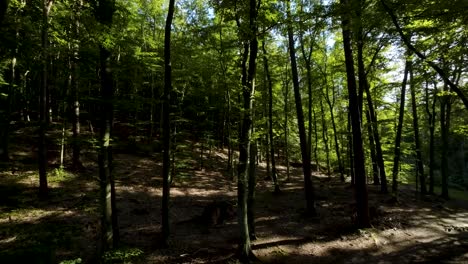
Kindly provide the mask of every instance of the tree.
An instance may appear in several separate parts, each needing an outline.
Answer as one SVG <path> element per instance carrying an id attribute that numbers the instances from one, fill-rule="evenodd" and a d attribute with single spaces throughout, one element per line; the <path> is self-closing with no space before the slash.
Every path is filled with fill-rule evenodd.
<path id="1" fill-rule="evenodd" d="M 353 54 L 351 46 L 351 32 L 350 28 L 351 22 L 350 14 L 347 12 L 342 13 L 342 29 L 344 53 L 345 58 L 349 103 L 349 107 L 350 119 L 351 119 L 353 159 L 355 180 L 355 193 L 357 212 L 357 226 L 362 228 L 370 226 L 369 218 L 368 197 L 365 172 L 364 155 L 362 143 L 361 126 L 359 103 L 357 95 L 356 83 Z M 353 3 L 348 0 L 340 0 L 343 10 L 350 9 Z"/>
<path id="2" fill-rule="evenodd" d="M 294 39 L 292 19 L 290 7 L 290 0 L 287 0 L 287 19 L 288 17 L 287 29 L 289 49 L 292 77 L 295 101 L 296 107 L 296 111 L 299 133 L 302 161 L 302 165 L 304 177 L 304 185 L 306 204 L 306 215 L 314 216 L 317 214 L 315 209 L 314 192 L 311 176 L 311 165 L 310 152 L 307 146 L 306 134 L 305 130 L 304 117 L 300 92 L 298 71 L 297 67 L 295 46 Z"/>
<path id="3" fill-rule="evenodd" d="M 48 42 L 49 42 L 48 35 L 49 14 L 54 0 L 43 0 L 42 13 L 42 28 L 41 32 L 42 42 L 42 74 L 40 94 L 40 117 L 39 140 L 38 156 L 39 166 L 39 176 L 40 180 L 39 191 L 40 196 L 46 196 L 48 192 L 47 173 L 47 157 L 46 134 L 48 126 L 49 117 L 48 116 L 48 79 Z"/>
<path id="4" fill-rule="evenodd" d="M 164 94 L 163 117 L 163 176 L 163 187 L 162 210 L 162 224 L 163 244 L 167 246 L 169 237 L 169 210 L 170 188 L 170 147 L 171 138 L 170 135 L 170 95 L 172 91 L 171 44 L 171 30 L 174 13 L 175 0 L 170 0 L 166 21 L 164 44 Z"/>
<path id="5" fill-rule="evenodd" d="M 395 140 L 394 155 L 394 159 L 392 175 L 392 193 L 395 198 L 397 197 L 398 185 L 398 181 L 399 164 L 401 152 L 401 147 L 400 149 L 401 142 L 401 138 L 403 126 L 404 114 L 405 99 L 407 80 L 409 68 L 411 64 L 411 61 L 407 59 L 405 66 L 401 92 L 400 97 L 400 103 L 398 119 L 396 136 Z"/>
<path id="6" fill-rule="evenodd" d="M 419 177 L 421 194 L 426 194 L 427 191 L 426 186 L 422 156 L 421 146 L 419 134 L 418 112 L 417 109 L 416 98 L 415 85 L 413 75 L 413 68 L 411 63 L 409 67 L 410 83 L 410 90 L 411 96 L 412 112 L 413 118 L 414 138 L 415 144 L 416 160 L 417 172 L 416 177 Z"/>
<path id="7" fill-rule="evenodd" d="M 263 59 L 265 72 L 267 80 L 268 92 L 268 130 L 270 151 L 271 167 L 271 176 L 273 180 L 274 184 L 274 193 L 281 193 L 279 186 L 277 178 L 276 166 L 274 154 L 275 152 L 274 144 L 273 129 L 273 86 L 268 65 L 267 51 L 265 47 L 265 41 L 262 42 Z"/>
<path id="8" fill-rule="evenodd" d="M 119 242 L 119 233 L 117 217 L 115 185 L 114 176 L 112 172 L 112 149 L 111 145 L 113 118 L 113 93 L 114 95 L 111 61 L 111 51 L 102 42 L 99 46 L 101 85 L 101 116 L 99 162 L 100 193 L 101 209 L 101 251 L 105 251 L 109 249 L 117 247 Z M 96 20 L 110 30 L 113 20 L 113 15 L 115 11 L 115 0 L 101 0 L 94 4 Z"/>

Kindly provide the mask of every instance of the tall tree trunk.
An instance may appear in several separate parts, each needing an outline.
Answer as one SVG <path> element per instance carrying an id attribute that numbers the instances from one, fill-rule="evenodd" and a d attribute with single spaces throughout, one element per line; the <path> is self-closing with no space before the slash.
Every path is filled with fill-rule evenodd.
<path id="1" fill-rule="evenodd" d="M 111 145 L 113 118 L 113 81 L 111 63 L 111 52 L 101 44 L 99 47 L 100 53 L 101 98 L 101 121 L 100 138 L 99 161 L 100 190 L 101 210 L 101 230 L 102 234 L 101 241 L 101 250 L 105 250 L 117 247 L 119 240 L 119 232 L 117 218 L 115 184 L 112 172 L 112 150 Z M 106 27 L 110 28 L 112 25 L 112 17 L 115 10 L 115 4 L 114 0 L 107 0 L 101 2 L 96 8 L 96 15 L 99 22 Z"/>
<path id="2" fill-rule="evenodd" d="M 435 131 L 435 120 L 436 116 L 435 111 L 435 106 L 437 90 L 437 86 L 434 82 L 434 87 L 433 98 L 430 110 L 429 105 L 429 95 L 428 82 L 426 82 L 426 87 L 425 91 L 426 99 L 426 112 L 428 116 L 428 122 L 430 134 L 429 151 L 429 194 L 434 194 L 434 178 L 435 156 L 435 141 L 434 137 Z"/>
<path id="3" fill-rule="evenodd" d="M 256 240 L 255 223 L 254 207 L 255 203 L 255 198 L 256 176 L 256 162 L 255 162 L 257 155 L 257 142 L 252 142 L 249 155 L 249 166 L 248 187 L 247 210 L 248 219 L 248 223 L 249 237 L 251 241 Z M 251 131 L 252 135 L 255 131 L 252 125 Z"/>
<path id="4" fill-rule="evenodd" d="M 263 40 L 262 44 L 262 48 L 264 56 L 263 58 L 264 62 L 264 67 L 268 85 L 268 94 L 269 104 L 268 113 L 269 119 L 268 117 L 269 123 L 268 128 L 270 147 L 271 170 L 271 174 L 274 184 L 274 193 L 279 193 L 281 192 L 278 184 L 276 168 L 274 153 L 275 153 L 274 146 L 273 123 L 273 86 L 269 70 L 268 60 L 267 56 L 267 51 L 265 47 L 265 43 Z"/>
<path id="5" fill-rule="evenodd" d="M 314 191 L 311 176 L 311 163 L 307 139 L 306 136 L 302 103 L 300 92 L 298 72 L 296 58 L 293 30 L 290 7 L 290 0 L 287 1 L 287 11 L 288 23 L 287 27 L 290 58 L 295 101 L 300 141 L 304 179 L 304 183 L 306 206 L 306 214 L 313 216 L 316 215 L 314 196 Z"/>
<path id="6" fill-rule="evenodd" d="M 408 73 L 411 62 L 407 60 L 405 65 L 404 76 L 402 84 L 402 88 L 400 98 L 399 116 L 398 121 L 396 135 L 394 151 L 394 161 L 392 175 L 392 195 L 396 198 L 398 194 L 398 179 L 399 165 L 401 150 L 400 146 L 404 117 L 405 98 L 407 81 Z"/>
<path id="7" fill-rule="evenodd" d="M 163 239 L 162 243 L 167 247 L 170 233 L 169 214 L 170 184 L 170 144 L 171 140 L 170 135 L 170 104 L 171 100 L 170 96 L 172 89 L 172 79 L 171 56 L 171 30 L 175 6 L 175 0 L 169 0 L 169 7 L 167 15 L 165 27 L 164 48 L 164 90 L 163 113 L 163 172 L 162 176 L 163 180 L 162 209 L 162 235 Z"/>
<path id="8" fill-rule="evenodd" d="M 412 105 L 413 122 L 416 157 L 417 173 L 416 177 L 419 177 L 420 185 L 420 191 L 423 195 L 427 193 L 425 176 L 424 174 L 424 170 L 422 156 L 421 146 L 419 134 L 418 114 L 417 110 L 416 97 L 414 81 L 413 76 L 413 69 L 411 63 L 409 68 L 410 80 L 410 89 Z"/>
<path id="9" fill-rule="evenodd" d="M 258 13 L 256 0 L 249 0 L 249 18 L 248 33 L 242 38 L 243 44 L 242 65 L 242 90 L 243 102 L 242 121 L 240 129 L 239 142 L 238 186 L 238 217 L 240 236 L 238 251 L 238 258 L 241 263 L 248 263 L 255 257 L 252 250 L 251 245 L 249 226 L 249 222 L 253 223 L 253 219 L 249 219 L 249 189 L 256 187 L 248 184 L 252 182 L 249 176 L 249 168 L 251 141 L 251 128 L 253 124 L 252 120 L 253 110 L 253 97 L 255 93 L 255 84 L 256 66 L 258 51 L 258 45 L 257 34 L 258 30 L 257 21 L 257 17 Z M 236 15 L 236 22 L 239 29 L 244 28 L 238 13 Z"/>
<path id="10" fill-rule="evenodd" d="M 351 124 L 353 139 L 354 169 L 355 169 L 355 193 L 357 212 L 357 226 L 361 228 L 370 226 L 368 204 L 368 195 L 365 171 L 364 156 L 362 143 L 361 124 L 361 120 L 359 112 L 359 102 L 357 96 L 356 82 L 353 55 L 351 45 L 351 35 L 350 28 L 351 22 L 349 13 L 344 13 L 342 19 L 342 25 L 343 43 L 347 76 L 348 84 L 349 108 L 351 119 Z M 349 0 L 340 0 L 341 5 L 349 9 L 350 7 Z"/>
<path id="11" fill-rule="evenodd" d="M 366 79 L 365 88 L 367 101 L 373 136 L 375 144 L 375 150 L 376 158 L 380 179 L 381 189 L 381 193 L 388 193 L 387 181 L 384 162 L 383 158 L 383 154 L 378 127 L 377 114 L 375 111 L 369 84 Z"/>
<path id="12" fill-rule="evenodd" d="M 351 127 L 351 115 L 349 111 L 349 106 L 348 108 L 348 116 L 347 129 L 348 151 L 350 172 L 351 184 L 353 187 L 355 184 L 355 178 L 354 159 L 353 140 L 352 128 Z"/>
<path id="13" fill-rule="evenodd" d="M 40 107 L 39 113 L 40 117 L 38 161 L 39 161 L 39 192 L 40 196 L 46 196 L 48 192 L 47 173 L 47 157 L 46 134 L 48 126 L 48 111 L 47 107 L 48 83 L 48 45 L 48 20 L 49 14 L 53 1 L 51 0 L 43 0 L 43 4 L 42 8 L 43 10 L 42 19 L 42 47 L 43 51 L 42 56 L 42 80 L 40 92 Z"/>
<path id="14" fill-rule="evenodd" d="M 331 118 L 332 126 L 334 135 L 335 151 L 336 152 L 339 169 L 341 183 L 345 181 L 344 174 L 344 170 L 341 158 L 341 155 L 339 147 L 338 136 L 335 120 L 334 112 L 333 110 L 335 102 L 335 88 L 333 84 L 332 86 L 332 91 L 333 95 L 332 96 L 332 100 L 330 100 L 328 92 L 328 86 L 326 86 L 326 96 L 325 98 L 327 103 L 329 107 Z"/>
<path id="15" fill-rule="evenodd" d="M 373 133 L 372 128 L 371 120 L 369 111 L 370 110 L 366 111 L 366 118 L 368 123 L 367 127 L 368 131 L 369 142 L 371 155 L 371 159 L 373 171 L 373 183 L 374 185 L 378 185 L 380 184 L 380 180 L 379 175 L 380 174 L 379 170 L 379 166 L 377 165 L 377 161 L 375 147 L 375 142 Z"/>
<path id="16" fill-rule="evenodd" d="M 442 188 L 441 197 L 445 199 L 449 199 L 448 186 L 448 175 L 449 171 L 448 164 L 449 135 L 450 118 L 450 114 L 451 108 L 449 100 L 450 100 L 450 95 L 444 95 L 440 98 L 441 118 L 440 116 L 442 146 L 441 147 L 441 174 L 442 178 L 441 185 Z M 444 90 L 445 92 L 449 91 L 448 85 L 444 85 Z"/>
<path id="17" fill-rule="evenodd" d="M 78 79 L 79 71 L 79 41 L 80 13 L 82 4 L 79 0 L 76 7 L 74 29 L 74 34 L 72 50 L 71 67 L 71 82 L 72 106 L 72 131 L 73 135 L 72 148 L 72 166 L 75 170 L 82 168 L 82 164 L 80 160 L 80 146 L 79 142 L 80 126 L 80 105 L 78 95 L 79 83 Z"/>
<path id="18" fill-rule="evenodd" d="M 286 168 L 287 180 L 288 181 L 290 181 L 290 173 L 289 152 L 289 137 L 288 128 L 289 98 L 289 85 L 288 76 L 287 65 L 286 68 L 285 80 L 284 89 L 284 111 L 285 115 L 284 126 L 285 149 Z"/>
<path id="19" fill-rule="evenodd" d="M 326 124 L 325 115 L 325 110 L 324 110 L 322 98 L 321 97 L 319 101 L 320 103 L 321 116 L 322 126 L 322 138 L 324 143 L 325 149 L 326 158 L 327 174 L 329 176 L 331 175 L 330 166 L 329 148 L 328 139 L 328 135 L 327 131 L 328 129 Z"/>

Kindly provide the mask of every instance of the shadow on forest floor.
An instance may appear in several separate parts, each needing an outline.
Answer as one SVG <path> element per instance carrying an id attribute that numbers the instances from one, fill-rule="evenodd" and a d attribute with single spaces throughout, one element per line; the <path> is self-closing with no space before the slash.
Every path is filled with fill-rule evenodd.
<path id="1" fill-rule="evenodd" d="M 304 203 L 301 169 L 292 168 L 289 183 L 280 176 L 282 191 L 281 195 L 274 195 L 272 182 L 264 180 L 265 172 L 264 164 L 260 164 L 258 171 L 257 202 L 255 206 L 257 240 L 253 242 L 254 253 L 265 263 L 317 263 L 350 262 L 354 263 L 435 262 L 468 262 L 468 210 L 458 207 L 453 203 L 429 197 L 420 198 L 409 188 L 403 188 L 399 204 L 388 204 L 388 196 L 379 194 L 378 187 L 369 185 L 369 197 L 371 206 L 376 212 L 372 220 L 373 228 L 362 230 L 353 229 L 353 191 L 348 184 L 340 183 L 337 178 L 316 174 L 313 179 L 317 190 L 317 207 L 320 217 L 313 219 L 302 218 Z M 198 145 L 185 141 L 185 148 L 181 148 L 177 156 L 176 176 L 171 191 L 171 217 L 172 229 L 170 248 L 164 249 L 159 246 L 161 199 L 161 160 L 159 154 L 149 155 L 119 153 L 114 155 L 114 172 L 116 180 L 118 213 L 121 241 L 125 248 L 143 250 L 143 254 L 133 259 L 133 263 L 232 263 L 238 238 L 237 219 L 229 220 L 223 225 L 207 229 L 194 224 L 178 223 L 201 214 L 205 205 L 213 201 L 225 200 L 236 201 L 236 183 L 225 174 L 226 154 L 224 150 L 213 150 L 209 158 L 205 152 L 204 168 L 200 168 L 200 155 Z M 95 263 L 99 233 L 98 200 L 98 171 L 96 167 L 96 152 L 83 150 L 83 160 L 86 170 L 79 173 L 65 172 L 53 169 L 50 174 L 50 195 L 45 201 L 37 198 L 37 174 L 28 143 L 24 141 L 14 146 L 13 161 L 0 172 L 0 263 L 57 263 L 63 260 L 81 258 L 84 263 Z M 285 167 L 277 166 L 281 176 L 285 174 Z"/>

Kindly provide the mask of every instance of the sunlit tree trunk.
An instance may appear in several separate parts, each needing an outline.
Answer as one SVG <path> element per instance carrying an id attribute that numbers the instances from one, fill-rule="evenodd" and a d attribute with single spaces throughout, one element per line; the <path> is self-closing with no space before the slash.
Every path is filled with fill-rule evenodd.
<path id="1" fill-rule="evenodd" d="M 268 88 L 268 119 L 269 121 L 268 130 L 270 146 L 271 171 L 271 176 L 273 180 L 274 184 L 274 193 L 279 193 L 281 192 L 278 184 L 276 168 L 274 153 L 275 153 L 274 147 L 273 124 L 273 86 L 269 70 L 268 60 L 267 56 L 267 51 L 265 47 L 265 43 L 263 40 L 262 44 L 262 48 L 264 56 L 263 58 L 264 62 L 264 67 L 267 80 Z"/>
<path id="2" fill-rule="evenodd" d="M 413 69 L 411 64 L 409 69 L 410 79 L 410 88 L 412 107 L 413 122 L 414 134 L 415 145 L 416 157 L 417 173 L 416 177 L 419 177 L 420 185 L 420 190 L 421 194 L 426 194 L 427 191 L 426 186 L 426 182 L 425 178 L 424 171 L 421 146 L 419 134 L 418 114 L 417 110 L 415 86 L 413 76 Z"/>
<path id="3" fill-rule="evenodd" d="M 400 98 L 400 103 L 398 121 L 395 141 L 394 154 L 394 161 L 392 175 L 392 195 L 396 198 L 398 194 L 398 181 L 399 165 L 401 150 L 400 146 L 401 144 L 401 138 L 403 126 L 404 116 L 405 100 L 408 72 L 411 62 L 407 60 L 405 65 L 403 83 L 402 81 L 402 86 Z"/>

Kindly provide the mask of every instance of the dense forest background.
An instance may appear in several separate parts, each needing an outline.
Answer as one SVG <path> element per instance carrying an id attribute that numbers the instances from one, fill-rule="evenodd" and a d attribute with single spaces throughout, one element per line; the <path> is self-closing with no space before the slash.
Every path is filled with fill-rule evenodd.
<path id="1" fill-rule="evenodd" d="M 439 195 L 444 199 L 464 197 L 468 188 L 468 98 L 467 78 L 468 4 L 463 0 L 446 1 L 352 0 L 331 1 L 315 0 L 264 1 L 258 0 L 193 1 L 127 0 L 3 0 L 0 7 L 0 155 L 3 172 L 21 170 L 26 155 L 36 166 L 36 180 L 41 199 L 51 199 L 48 178 L 69 173 L 83 173 L 91 167 L 99 167 L 94 176 L 99 184 L 99 210 L 101 231 L 100 250 L 117 247 L 119 237 L 113 155 L 119 152 L 156 158 L 163 163 L 161 169 L 147 172 L 162 179 L 161 222 L 163 245 L 170 246 L 170 186 L 191 177 L 188 169 L 208 169 L 216 152 L 225 151 L 224 176 L 237 182 L 237 216 L 240 233 L 238 257 L 243 263 L 255 259 L 251 246 L 256 237 L 254 223 L 255 186 L 257 181 L 271 181 L 271 191 L 278 195 L 299 166 L 305 195 L 303 217 L 317 217 L 316 204 L 319 185 L 310 175 L 317 174 L 353 185 L 355 204 L 353 223 L 358 228 L 369 228 L 375 207 L 369 206 L 368 184 L 374 184 L 382 194 L 395 203 L 399 202 L 399 185 L 411 186 L 422 195 Z M 265 179 L 256 176 L 256 166 L 265 167 Z M 86 161 L 97 152 L 94 165 Z M 195 164 L 190 158 L 195 152 Z"/>

